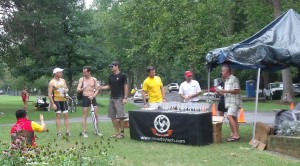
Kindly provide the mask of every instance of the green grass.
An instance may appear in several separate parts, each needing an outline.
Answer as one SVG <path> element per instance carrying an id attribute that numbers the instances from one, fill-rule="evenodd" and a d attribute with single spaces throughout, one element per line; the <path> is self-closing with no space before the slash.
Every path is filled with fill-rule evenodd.
<path id="1" fill-rule="evenodd" d="M 91 134 L 92 130 L 92 124 L 88 125 L 89 138 L 78 137 L 81 130 L 81 126 L 78 122 L 71 125 L 72 135 L 68 139 L 56 137 L 56 130 L 55 125 L 47 125 L 49 132 L 45 133 L 37 133 L 37 143 L 39 146 L 51 144 L 51 148 L 58 150 L 79 146 L 75 144 L 78 143 L 80 146 L 83 142 L 87 146 L 91 145 L 92 147 L 95 142 L 102 142 L 104 146 L 99 148 L 108 148 L 109 150 L 108 156 L 114 160 L 114 165 L 160 166 L 169 166 L 178 165 L 182 166 L 205 165 L 254 165 L 270 165 L 274 166 L 289 165 L 299 165 L 300 161 L 294 158 L 265 151 L 253 150 L 248 143 L 251 138 L 252 126 L 248 125 L 244 125 L 240 126 L 241 136 L 240 142 L 228 143 L 224 141 L 219 144 L 213 144 L 205 146 L 194 146 L 154 142 L 143 142 L 130 139 L 129 133 L 129 129 L 125 130 L 126 138 L 119 140 L 111 139 L 108 137 L 114 133 L 111 122 L 104 122 L 100 124 L 100 129 L 104 135 L 102 139 Z M 10 143 L 9 130 L 9 126 L 1 126 L 0 140 L 4 143 Z M 223 127 L 223 141 L 229 134 L 229 128 L 227 123 Z M 95 150 L 91 150 L 88 154 L 93 154 Z"/>
<path id="2" fill-rule="evenodd" d="M 0 114 L 0 120 L 1 118 L 0 124 L 11 124 L 15 122 L 15 113 L 17 109 L 23 109 L 23 103 L 20 96 L 16 96 L 0 95 L 0 112 L 2 112 L 5 114 Z M 30 96 L 30 99 L 28 103 L 28 116 L 30 119 L 38 121 L 39 119 L 39 114 L 43 114 L 45 120 L 50 120 L 55 119 L 55 115 L 54 111 L 49 111 L 51 112 L 45 111 L 34 111 L 34 107 L 36 99 L 36 96 Z M 107 95 L 101 96 L 100 95 L 96 98 L 99 106 L 100 104 L 98 112 L 102 115 L 107 115 L 108 105 L 108 103 L 109 99 Z M 82 108 L 81 106 L 77 106 L 77 111 L 73 113 L 69 113 L 69 117 L 81 117 L 82 115 Z M 125 111 L 128 112 L 128 110 L 134 110 L 138 108 L 138 107 L 133 104 L 129 103 L 128 102 L 125 106 Z"/>

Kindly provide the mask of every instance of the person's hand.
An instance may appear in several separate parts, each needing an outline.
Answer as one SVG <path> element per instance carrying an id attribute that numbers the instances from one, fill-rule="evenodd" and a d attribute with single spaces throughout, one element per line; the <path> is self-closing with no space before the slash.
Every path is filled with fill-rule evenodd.
<path id="1" fill-rule="evenodd" d="M 148 106 L 145 102 L 144 107 L 144 108 L 148 108 Z"/>
<path id="2" fill-rule="evenodd" d="M 166 102 L 167 101 L 164 97 L 163 100 L 163 102 Z"/>
<path id="3" fill-rule="evenodd" d="M 92 101 L 94 97 L 92 96 L 87 97 Z"/>
<path id="4" fill-rule="evenodd" d="M 52 107 L 55 111 L 57 108 L 56 104 L 53 103 L 52 106 Z"/>
<path id="5" fill-rule="evenodd" d="M 127 102 L 127 99 L 124 98 L 123 100 L 123 104 L 124 106 Z"/>
<path id="6" fill-rule="evenodd" d="M 43 115 L 41 113 L 40 115 L 40 121 L 43 121 L 44 119 Z"/>

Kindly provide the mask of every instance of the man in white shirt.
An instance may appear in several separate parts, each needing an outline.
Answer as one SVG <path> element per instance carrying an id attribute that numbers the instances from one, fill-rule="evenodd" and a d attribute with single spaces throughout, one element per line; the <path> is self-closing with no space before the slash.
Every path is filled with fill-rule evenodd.
<path id="1" fill-rule="evenodd" d="M 185 102 L 198 102 L 199 100 L 199 96 L 201 92 L 201 89 L 199 84 L 198 81 L 192 79 L 192 75 L 193 75 L 191 71 L 186 71 L 185 74 L 185 79 L 187 80 L 182 83 L 181 84 L 179 89 L 179 93 L 181 97 L 184 101 Z"/>

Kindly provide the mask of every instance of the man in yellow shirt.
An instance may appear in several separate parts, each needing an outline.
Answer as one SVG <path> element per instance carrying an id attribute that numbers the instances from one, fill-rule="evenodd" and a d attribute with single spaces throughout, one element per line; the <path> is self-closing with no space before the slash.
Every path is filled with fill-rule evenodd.
<path id="1" fill-rule="evenodd" d="M 66 99 L 66 95 L 68 92 L 68 88 L 65 80 L 62 78 L 63 74 L 63 69 L 59 68 L 55 68 L 53 71 L 54 78 L 49 82 L 48 89 L 48 96 L 50 100 L 51 107 L 55 110 L 56 115 L 56 119 L 57 135 L 58 137 L 62 137 L 60 125 L 60 119 L 62 113 L 64 117 L 64 121 L 66 128 L 66 136 L 70 136 L 69 122 L 68 113 L 68 105 Z"/>
<path id="2" fill-rule="evenodd" d="M 166 102 L 165 96 L 165 92 L 161 78 L 155 75 L 156 73 L 156 71 L 154 67 L 150 66 L 147 68 L 148 76 L 145 80 L 144 80 L 142 88 L 142 90 L 144 105 L 145 108 L 149 107 L 150 108 L 156 108 L 156 109 L 160 106 L 162 102 Z M 147 105 L 146 100 L 146 93 L 148 93 L 148 99 L 149 105 Z"/>

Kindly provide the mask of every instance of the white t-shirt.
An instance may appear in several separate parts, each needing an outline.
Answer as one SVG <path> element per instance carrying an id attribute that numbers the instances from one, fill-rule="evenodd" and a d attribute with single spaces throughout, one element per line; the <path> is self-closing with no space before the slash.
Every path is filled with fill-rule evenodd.
<path id="1" fill-rule="evenodd" d="M 192 95 L 194 95 L 196 93 L 201 92 L 201 89 L 199 84 L 198 81 L 194 80 L 190 80 L 192 81 L 189 83 L 186 81 L 182 82 L 179 89 L 179 93 L 180 95 L 184 95 L 186 97 Z M 188 101 L 184 101 L 186 102 L 199 101 L 199 96 L 197 96 L 192 98 Z"/>

